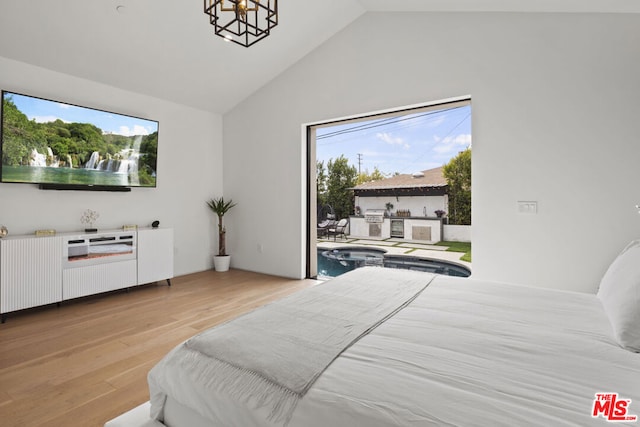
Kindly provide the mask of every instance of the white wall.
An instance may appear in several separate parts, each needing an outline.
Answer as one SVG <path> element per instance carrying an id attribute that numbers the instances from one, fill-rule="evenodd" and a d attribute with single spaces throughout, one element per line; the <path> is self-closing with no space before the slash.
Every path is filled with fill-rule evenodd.
<path id="1" fill-rule="evenodd" d="M 385 210 L 386 203 L 391 203 L 393 206 L 392 212 L 394 213 L 399 210 L 410 210 L 411 216 L 420 217 L 426 216 L 429 217 L 436 217 L 435 210 L 442 210 L 447 211 L 445 196 L 400 196 L 396 198 L 395 196 L 385 197 L 372 197 L 356 196 L 356 204 L 360 206 L 362 214 L 369 209 L 380 209 Z"/>
<path id="2" fill-rule="evenodd" d="M 446 223 L 443 227 L 443 241 L 464 242 L 472 242 L 472 226 L 468 225 L 446 225 Z"/>
<path id="3" fill-rule="evenodd" d="M 4 224 L 11 234 L 29 234 L 38 229 L 55 229 L 61 232 L 84 229 L 79 219 L 86 209 L 97 210 L 101 215 L 95 226 L 101 229 L 118 228 L 125 224 L 148 225 L 157 218 L 162 226 L 175 228 L 175 275 L 210 269 L 214 230 L 213 217 L 204 203 L 208 198 L 222 193 L 222 119 L 218 115 L 107 86 L 0 57 L 0 88 L 18 92 L 151 119 L 159 121 L 158 162 L 157 189 L 134 188 L 128 193 L 77 191 L 40 191 L 36 185 L 0 183 L 0 224 Z"/>
<path id="4" fill-rule="evenodd" d="M 609 263 L 628 240 L 639 236 L 640 219 L 633 206 L 640 201 L 640 145 L 637 140 L 637 119 L 640 115 L 640 97 L 638 47 L 640 43 L 640 15 L 471 13 L 368 13 L 296 64 L 224 117 L 224 193 L 240 203 L 238 211 L 230 216 L 229 241 L 235 267 L 294 277 L 304 276 L 305 191 L 301 124 L 394 107 L 466 95 L 472 96 L 473 134 L 473 277 L 592 292 Z M 540 209 L 537 215 L 517 214 L 517 200 L 536 200 Z M 259 242 L 265 245 L 262 254 L 256 249 Z M 599 226 L 605 218 L 608 227 Z"/>

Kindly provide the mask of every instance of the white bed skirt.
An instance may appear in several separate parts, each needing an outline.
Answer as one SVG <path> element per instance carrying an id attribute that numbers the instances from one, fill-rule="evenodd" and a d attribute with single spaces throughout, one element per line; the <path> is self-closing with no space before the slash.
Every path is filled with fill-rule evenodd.
<path id="1" fill-rule="evenodd" d="M 164 427 L 168 426 L 173 427 L 211 427 L 211 422 L 205 419 L 191 409 L 177 402 L 174 398 L 168 397 L 165 407 L 165 424 L 151 419 L 150 414 L 150 402 L 146 402 L 117 417 L 105 423 L 104 427 Z"/>
<path id="2" fill-rule="evenodd" d="M 163 424 L 150 418 L 150 402 L 146 402 L 119 416 L 105 423 L 104 427 L 163 427 Z"/>

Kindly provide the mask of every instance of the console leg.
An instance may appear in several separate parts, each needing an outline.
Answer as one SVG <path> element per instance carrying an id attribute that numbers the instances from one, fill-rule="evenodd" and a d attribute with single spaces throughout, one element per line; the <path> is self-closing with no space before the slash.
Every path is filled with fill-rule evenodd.
<path id="1" fill-rule="evenodd" d="M 168 286 L 171 286 L 171 282 L 170 279 L 166 279 Z"/>
<path id="2" fill-rule="evenodd" d="M 3 325 L 6 321 L 6 314 L 2 314 L 1 317 L 1 322 Z"/>

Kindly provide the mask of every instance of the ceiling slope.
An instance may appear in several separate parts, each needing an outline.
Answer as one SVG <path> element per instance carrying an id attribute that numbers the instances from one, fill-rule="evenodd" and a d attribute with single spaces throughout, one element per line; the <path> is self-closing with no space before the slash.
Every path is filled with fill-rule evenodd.
<path id="1" fill-rule="evenodd" d="M 3 0 L 0 4 L 0 56 L 101 83 L 208 111 L 223 114 L 366 12 L 402 11 L 407 12 L 454 11 L 578 12 L 640 13 L 640 1 L 632 0 L 312 0 L 279 0 L 279 24 L 266 39 L 249 48 L 225 42 L 215 35 L 203 10 L 203 0 L 181 1 L 157 0 L 67 0 L 45 1 Z"/>
<path id="2" fill-rule="evenodd" d="M 202 0 L 188 2 L 161 0 L 110 0 L 102 1 L 68 0 L 44 1 L 2 0 L 0 4 L 0 56 L 132 91 L 217 113 L 224 113 L 339 31 L 365 12 L 357 0 L 325 0 L 321 2 L 310 0 L 279 1 L 279 24 L 266 39 L 249 48 L 226 42 L 216 35 L 203 10 Z"/>

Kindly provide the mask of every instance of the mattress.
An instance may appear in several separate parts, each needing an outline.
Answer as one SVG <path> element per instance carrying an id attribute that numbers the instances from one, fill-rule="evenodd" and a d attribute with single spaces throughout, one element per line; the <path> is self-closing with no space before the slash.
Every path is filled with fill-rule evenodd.
<path id="1" fill-rule="evenodd" d="M 174 372 L 166 375 L 177 379 L 168 390 L 150 390 L 167 393 L 164 424 L 171 427 L 210 425 L 246 427 L 287 425 L 296 427 L 353 426 L 536 426 L 540 425 L 569 426 L 606 425 L 602 411 L 592 416 L 597 393 L 629 400 L 627 415 L 640 414 L 640 355 L 621 348 L 613 338 L 611 327 L 599 299 L 594 295 L 481 281 L 472 279 L 438 276 L 414 301 L 344 351 L 322 374 L 299 402 L 290 420 L 285 424 L 273 422 L 265 411 L 232 398 L 222 390 L 198 390 Z"/>

